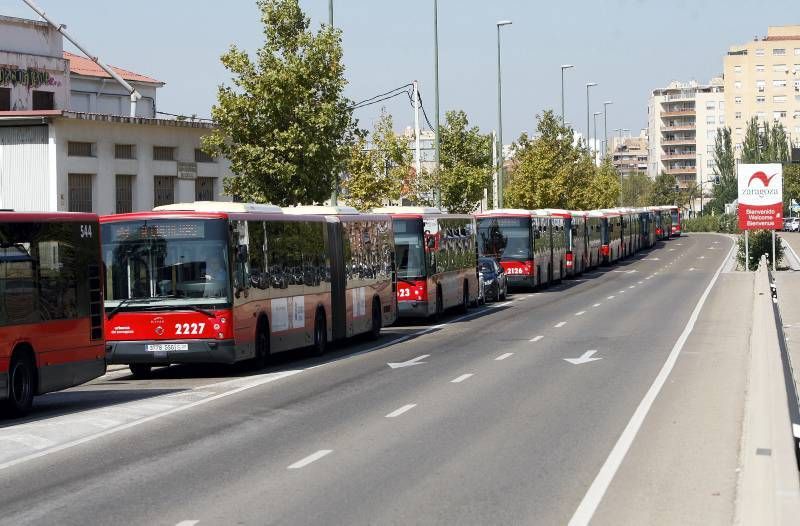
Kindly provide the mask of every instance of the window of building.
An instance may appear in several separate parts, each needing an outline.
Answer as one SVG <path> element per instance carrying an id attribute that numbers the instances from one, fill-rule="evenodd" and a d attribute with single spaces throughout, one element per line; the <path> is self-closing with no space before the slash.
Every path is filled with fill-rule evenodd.
<path id="1" fill-rule="evenodd" d="M 135 176 L 128 174 L 116 174 L 116 213 L 128 213 L 133 211 L 133 184 Z"/>
<path id="2" fill-rule="evenodd" d="M 707 130 L 706 134 L 707 140 L 714 140 L 716 134 L 716 130 L 714 129 L 709 129 L 711 130 Z"/>
<path id="3" fill-rule="evenodd" d="M 153 146 L 153 160 L 160 161 L 175 161 L 175 147 L 159 146 Z"/>
<path id="4" fill-rule="evenodd" d="M 765 70 L 765 66 L 762 64 L 760 64 L 755 66 L 755 71 L 758 72 L 764 72 Z"/>
<path id="5" fill-rule="evenodd" d="M 794 48 L 794 55 L 796 56 L 800 56 L 800 48 Z"/>
<path id="6" fill-rule="evenodd" d="M 800 111 L 796 110 L 793 113 L 793 119 L 796 120 L 800 120 Z"/>
<path id="7" fill-rule="evenodd" d="M 200 163 L 213 163 L 217 160 L 212 156 L 208 155 L 204 150 L 197 148 L 194 151 L 194 156 L 195 162 Z"/>
<path id="8" fill-rule="evenodd" d="M 716 105 L 714 101 L 707 101 L 706 104 L 706 110 L 714 110 Z"/>
<path id="9" fill-rule="evenodd" d="M 154 176 L 154 207 L 163 205 L 172 204 L 175 202 L 175 176 Z"/>
<path id="10" fill-rule="evenodd" d="M 756 83 L 756 88 L 758 93 L 763 93 L 765 90 L 766 82 L 763 80 L 757 80 Z"/>
<path id="11" fill-rule="evenodd" d="M 198 177 L 195 181 L 195 201 L 214 201 L 214 178 L 208 177 Z"/>
<path id="12" fill-rule="evenodd" d="M 136 159 L 136 150 L 135 145 L 131 144 L 115 144 L 115 159 Z"/>
<path id="13" fill-rule="evenodd" d="M 707 159 L 707 168 L 711 169 L 715 167 L 714 161 L 713 159 L 709 159 L 708 161 Z"/>
<path id="14" fill-rule="evenodd" d="M 742 82 L 740 81 L 735 81 L 734 84 L 734 88 L 737 89 L 741 89 L 742 87 Z"/>
<path id="15" fill-rule="evenodd" d="M 724 114 L 721 114 L 719 117 L 719 123 L 720 125 L 724 125 L 725 123 L 725 118 Z"/>
<path id="16" fill-rule="evenodd" d="M 11 111 L 11 88 L 0 88 L 0 111 Z"/>
<path id="17" fill-rule="evenodd" d="M 796 74 L 800 74 L 800 64 L 793 64 L 793 72 Z"/>
<path id="18" fill-rule="evenodd" d="M 719 104 L 719 108 L 720 112 L 724 112 L 725 106 L 725 105 L 724 101 L 720 101 Z"/>
<path id="19" fill-rule="evenodd" d="M 760 121 L 762 121 L 766 119 L 766 112 L 757 112 L 756 114 L 756 118 Z"/>
<path id="20" fill-rule="evenodd" d="M 772 51 L 773 56 L 782 56 L 786 55 L 786 49 L 784 48 L 774 48 Z"/>
<path id="21" fill-rule="evenodd" d="M 764 56 L 765 54 L 765 50 L 762 48 L 755 50 L 755 55 L 758 56 Z"/>
<path id="22" fill-rule="evenodd" d="M 95 144 L 90 142 L 83 142 L 69 141 L 67 151 L 68 156 L 75 157 L 95 157 Z"/>
<path id="23" fill-rule="evenodd" d="M 784 103 L 787 101 L 787 97 L 784 95 L 775 95 L 777 96 L 773 96 L 773 102 L 776 103 Z"/>
<path id="24" fill-rule="evenodd" d="M 32 110 L 50 110 L 55 109 L 54 104 L 54 92 L 33 90 L 32 95 Z"/>
<path id="25" fill-rule="evenodd" d="M 736 96 L 734 99 L 734 103 L 737 104 L 741 104 L 742 102 L 742 97 L 740 96 Z"/>
<path id="26" fill-rule="evenodd" d="M 774 64 L 772 67 L 772 71 L 778 73 L 788 73 L 788 69 L 786 64 Z"/>
<path id="27" fill-rule="evenodd" d="M 737 73 L 741 73 L 742 69 L 742 66 L 740 65 L 735 65 L 734 68 L 734 72 Z"/>
<path id="28" fill-rule="evenodd" d="M 711 154 L 714 153 L 714 145 L 712 144 L 708 144 L 707 147 L 707 153 Z"/>
<path id="29" fill-rule="evenodd" d="M 773 87 L 781 88 L 786 87 L 787 83 L 787 79 L 774 79 L 773 82 Z"/>
<path id="30" fill-rule="evenodd" d="M 765 96 L 757 96 L 756 99 L 756 103 L 765 103 Z"/>
<path id="31" fill-rule="evenodd" d="M 735 119 L 737 119 L 737 120 L 742 118 L 742 113 L 740 112 L 735 112 Z"/>
<path id="32" fill-rule="evenodd" d="M 92 174 L 68 174 L 68 211 L 75 212 L 92 212 Z"/>
<path id="33" fill-rule="evenodd" d="M 735 134 L 740 135 L 742 134 L 742 128 L 738 127 L 735 130 Z"/>
<path id="34" fill-rule="evenodd" d="M 787 112 L 785 111 L 776 111 L 774 112 L 773 113 L 773 119 L 776 120 L 780 119 L 788 117 L 787 116 Z"/>
<path id="35" fill-rule="evenodd" d="M 794 83 L 794 91 L 796 92 L 800 92 L 800 80 L 795 80 Z"/>
<path id="36" fill-rule="evenodd" d="M 715 124 L 716 120 L 714 115 L 708 115 L 706 118 L 706 124 L 711 125 Z"/>

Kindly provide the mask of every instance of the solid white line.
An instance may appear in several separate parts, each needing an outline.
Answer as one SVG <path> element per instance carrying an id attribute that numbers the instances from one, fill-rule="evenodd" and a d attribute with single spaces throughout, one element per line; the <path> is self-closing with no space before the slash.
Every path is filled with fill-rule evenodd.
<path id="1" fill-rule="evenodd" d="M 184 520 L 179 522 L 174 526 L 194 526 L 199 523 L 199 520 Z"/>
<path id="2" fill-rule="evenodd" d="M 600 306 L 602 304 L 598 303 L 596 303 L 592 306 L 594 307 L 595 307 L 595 308 Z"/>
<path id="3" fill-rule="evenodd" d="M 387 418 L 393 418 L 397 417 L 414 408 L 418 404 L 407 404 L 384 416 Z"/>
<path id="4" fill-rule="evenodd" d="M 332 450 L 320 450 L 290 465 L 287 469 L 300 469 L 326 456 L 332 452 Z"/>
<path id="5" fill-rule="evenodd" d="M 468 374 L 463 374 L 455 379 L 451 380 L 451 383 L 460 383 L 468 379 L 474 375 L 471 373 L 466 373 Z"/>
<path id="6" fill-rule="evenodd" d="M 510 353 L 505 353 L 495 358 L 495 361 L 500 361 L 505 359 L 513 355 L 515 353 L 512 353 L 508 352 Z"/>
<path id="7" fill-rule="evenodd" d="M 543 337 L 542 335 L 538 335 L 528 341 L 532 342 L 536 342 L 542 339 L 543 339 Z"/>
<path id="8" fill-rule="evenodd" d="M 566 323 L 567 322 L 563 321 L 561 322 L 560 322 L 555 325 L 554 324 L 554 328 L 559 328 L 563 327 Z"/>
<path id="9" fill-rule="evenodd" d="M 584 314 L 585 314 L 586 311 L 580 311 L 576 313 L 575 312 L 575 316 L 580 316 Z"/>
<path id="10" fill-rule="evenodd" d="M 673 368 L 685 343 L 692 331 L 706 300 L 734 249 L 736 245 L 732 245 L 730 251 L 714 275 L 698 301 L 683 331 L 674 345 L 661 369 L 631 418 L 569 522 L 569 526 L 577 526 L 588 525 L 634 440 L 656 398 L 663 387 Z"/>

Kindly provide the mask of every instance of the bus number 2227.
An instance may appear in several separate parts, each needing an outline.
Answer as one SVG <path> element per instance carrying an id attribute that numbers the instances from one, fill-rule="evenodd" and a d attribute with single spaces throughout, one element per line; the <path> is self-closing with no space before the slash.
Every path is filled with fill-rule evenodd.
<path id="1" fill-rule="evenodd" d="M 202 334 L 206 323 L 185 323 L 183 324 L 175 324 L 175 335 L 191 335 Z"/>

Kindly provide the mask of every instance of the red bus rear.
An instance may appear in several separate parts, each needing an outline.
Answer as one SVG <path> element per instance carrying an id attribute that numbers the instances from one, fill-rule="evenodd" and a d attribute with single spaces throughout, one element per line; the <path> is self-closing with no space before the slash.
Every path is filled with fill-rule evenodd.
<path id="1" fill-rule="evenodd" d="M 34 396 L 80 384 L 102 375 L 105 371 L 103 328 L 100 234 L 97 216 L 92 214 L 64 213 L 28 213 L 0 212 L 0 403 L 6 413 L 15 416 L 25 414 L 31 407 Z"/>

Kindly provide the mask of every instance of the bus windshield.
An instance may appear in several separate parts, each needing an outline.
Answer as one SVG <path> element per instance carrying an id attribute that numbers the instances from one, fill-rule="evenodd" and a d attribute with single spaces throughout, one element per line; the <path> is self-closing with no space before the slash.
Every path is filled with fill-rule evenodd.
<path id="1" fill-rule="evenodd" d="M 514 260 L 525 261 L 531 259 L 530 218 L 496 218 L 481 218 L 478 225 L 479 235 L 478 243 L 480 256 L 491 257 L 502 260 Z"/>
<path id="2" fill-rule="evenodd" d="M 102 225 L 103 259 L 106 272 L 106 308 L 116 308 L 123 305 L 225 305 L 231 303 L 226 224 L 223 220 L 165 219 L 143 220 L 107 223 Z"/>
<path id="3" fill-rule="evenodd" d="M 396 219 L 392 222 L 395 233 L 395 246 L 397 273 L 399 279 L 421 278 L 426 277 L 425 257 L 422 221 L 418 219 Z"/>

